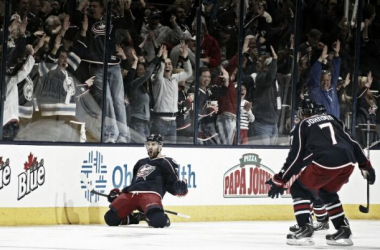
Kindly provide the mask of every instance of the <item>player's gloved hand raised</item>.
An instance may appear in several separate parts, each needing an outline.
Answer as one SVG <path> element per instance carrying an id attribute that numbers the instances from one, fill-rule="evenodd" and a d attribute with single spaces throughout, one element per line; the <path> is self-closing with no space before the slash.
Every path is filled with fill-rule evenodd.
<path id="1" fill-rule="evenodd" d="M 176 195 L 181 196 L 183 196 L 187 194 L 188 193 L 187 182 L 186 180 L 179 180 L 174 183 L 174 188 Z"/>
<path id="2" fill-rule="evenodd" d="M 120 190 L 116 188 L 114 189 L 112 189 L 107 197 L 108 200 L 111 204 L 120 194 Z"/>
<path id="3" fill-rule="evenodd" d="M 376 177 L 375 171 L 373 167 L 372 166 L 370 161 L 366 162 L 358 165 L 361 171 L 363 177 L 368 180 L 369 184 L 372 185 L 375 183 Z"/>
<path id="4" fill-rule="evenodd" d="M 271 186 L 269 192 L 268 191 L 268 196 L 272 198 L 278 198 L 281 193 L 282 196 L 286 188 L 283 187 L 286 185 L 286 181 L 281 178 L 278 174 L 275 174 L 272 178 L 268 180 L 265 184 L 267 184 Z"/>

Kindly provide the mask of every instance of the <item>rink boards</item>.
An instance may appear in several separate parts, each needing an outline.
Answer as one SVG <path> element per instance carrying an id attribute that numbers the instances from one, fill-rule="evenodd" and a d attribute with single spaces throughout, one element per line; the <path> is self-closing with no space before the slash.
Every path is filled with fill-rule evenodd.
<path id="1" fill-rule="evenodd" d="M 130 183 L 134 164 L 140 159 L 147 156 L 144 147 L 115 147 L 61 146 L 0 145 L 0 225 L 82 224 L 103 223 L 103 215 L 109 206 L 106 198 L 91 194 L 80 180 L 80 174 L 84 172 L 96 190 L 106 194 L 113 188 L 122 188 Z M 188 181 L 189 194 L 183 198 L 174 197 L 167 192 L 163 201 L 166 209 L 191 215 L 190 221 L 274 220 L 290 220 L 294 218 L 291 198 L 288 193 L 278 199 L 267 198 L 268 186 L 265 181 L 280 170 L 288 153 L 287 149 L 209 148 L 176 148 L 164 147 L 163 154 L 175 159 L 180 166 L 180 178 Z M 366 183 L 357 167 L 348 182 L 339 193 L 347 215 L 352 219 L 380 219 L 380 203 L 379 180 L 371 188 L 371 197 L 370 214 L 359 213 L 358 204 L 366 205 Z M 371 160 L 374 167 L 379 173 L 380 151 L 371 151 Z M 189 221 L 176 217 L 171 215 L 172 221 Z"/>

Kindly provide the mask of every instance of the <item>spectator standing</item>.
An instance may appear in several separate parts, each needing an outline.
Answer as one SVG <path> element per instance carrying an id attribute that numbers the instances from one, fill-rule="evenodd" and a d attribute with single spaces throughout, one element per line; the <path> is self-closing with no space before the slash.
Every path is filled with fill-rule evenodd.
<path id="1" fill-rule="evenodd" d="M 216 131 L 216 127 L 215 125 L 216 119 L 216 115 L 218 111 L 218 105 L 211 105 L 212 95 L 211 91 L 208 87 L 211 81 L 211 75 L 210 70 L 206 67 L 201 67 L 200 70 L 199 88 L 198 95 L 198 140 L 198 144 L 209 145 L 213 145 L 220 144 L 219 136 Z"/>
<path id="2" fill-rule="evenodd" d="M 220 85 L 214 84 L 211 89 L 214 98 L 218 103 L 218 114 L 216 120 L 216 125 L 217 131 L 219 135 L 221 144 L 228 145 L 232 145 L 235 133 L 236 127 L 237 98 L 237 92 L 234 84 L 230 82 L 229 75 L 227 71 L 221 66 L 220 68 L 221 74 L 217 80 L 222 82 Z"/>
<path id="3" fill-rule="evenodd" d="M 254 122 L 255 118 L 254 114 L 253 114 L 251 109 L 252 107 L 252 103 L 251 103 L 245 99 L 246 94 L 247 90 L 245 85 L 241 85 L 241 95 L 240 116 L 240 138 L 239 143 L 235 144 L 247 145 L 248 143 L 248 136 L 249 126 Z M 237 138 L 236 134 L 235 136 L 235 141 L 236 143 Z"/>
<path id="4" fill-rule="evenodd" d="M 177 142 L 187 142 L 191 143 L 193 135 L 193 126 L 191 126 L 191 114 L 194 96 L 194 93 L 188 94 L 187 86 L 186 85 L 186 81 L 178 82 L 178 114 L 176 118 L 177 128 Z M 177 68 L 174 73 L 178 73 L 184 71 L 183 69 Z"/>
<path id="5" fill-rule="evenodd" d="M 153 59 L 148 68 L 145 68 L 145 64 L 141 63 L 138 63 L 138 59 L 134 51 L 133 55 L 135 56 L 134 64 L 128 74 L 131 73 L 137 68 L 136 72 L 137 76 L 129 85 L 130 92 L 131 114 L 131 121 L 130 125 L 131 129 L 135 130 L 140 136 L 138 137 L 131 134 L 132 142 L 143 143 L 145 138 L 150 134 L 150 124 L 149 124 L 151 116 L 150 113 L 150 95 L 148 89 L 148 81 L 152 74 L 159 60 L 158 56 L 154 59 Z"/>
<path id="6" fill-rule="evenodd" d="M 308 32 L 307 37 L 307 41 L 300 44 L 299 49 L 300 54 L 300 58 L 301 58 L 307 55 L 307 60 L 309 69 L 312 66 L 318 58 L 324 46 L 324 44 L 320 41 L 322 34 L 318 29 L 313 29 Z"/>
<path id="7" fill-rule="evenodd" d="M 338 98 L 337 91 L 337 87 L 340 70 L 340 60 L 339 56 L 340 44 L 339 40 L 333 44 L 334 56 L 332 62 L 332 70 L 322 70 L 322 63 L 328 56 L 328 47 L 324 46 L 323 50 L 320 56 L 313 66 L 310 73 L 310 78 L 308 83 L 310 95 L 316 103 L 324 106 L 326 110 L 327 114 L 331 114 L 338 118 L 340 117 L 340 111 Z"/>
<path id="8" fill-rule="evenodd" d="M 104 85 L 107 89 L 106 104 L 106 115 L 104 133 L 104 142 L 113 143 L 117 142 L 122 143 L 126 143 L 130 141 L 130 132 L 127 123 L 126 113 L 124 101 L 124 91 L 123 82 L 120 65 L 120 58 L 116 55 L 115 30 L 119 27 L 129 27 L 133 21 L 130 11 L 126 11 L 128 19 L 122 15 L 120 18 L 112 18 L 113 29 L 111 30 L 109 52 L 110 56 L 108 64 L 108 72 L 107 81 Z M 91 90 L 94 97 L 100 107 L 102 107 L 103 97 L 103 91 L 104 37 L 106 28 L 106 22 L 103 15 L 104 7 L 102 0 L 90 0 L 89 8 L 88 29 L 86 35 L 85 45 L 87 48 L 87 53 L 83 56 L 82 61 L 88 63 L 90 74 L 95 76 L 94 84 Z M 82 12 L 87 5 L 87 0 L 79 2 L 78 11 Z M 76 18 L 83 16 L 82 13 L 77 13 Z M 78 23 L 83 20 L 82 18 L 75 23 Z"/>
<path id="9" fill-rule="evenodd" d="M 371 71 L 365 76 L 360 76 L 358 80 L 358 88 L 357 111 L 357 118 L 356 120 L 358 127 L 356 135 L 358 141 L 363 147 L 367 147 L 367 132 L 367 122 L 369 122 L 372 126 L 376 126 L 376 121 L 377 103 L 375 97 L 370 90 L 373 79 Z M 371 143 L 378 139 L 378 136 L 375 129 L 371 129 L 370 133 L 369 143 Z"/>
<path id="10" fill-rule="evenodd" d="M 144 38 L 149 34 L 155 38 L 155 41 L 150 40 L 145 43 L 143 48 L 147 53 L 145 58 L 149 63 L 155 57 L 156 53 L 155 48 L 160 48 L 158 47 L 166 42 L 173 46 L 178 45 L 179 41 L 182 34 L 182 30 L 181 29 L 176 22 L 176 17 L 173 15 L 170 19 L 173 29 L 163 25 L 160 22 L 161 16 L 161 12 L 157 10 L 153 10 L 150 14 L 148 18 L 148 24 L 142 26 L 141 32 L 141 36 Z"/>
<path id="11" fill-rule="evenodd" d="M 251 75 L 254 81 L 255 90 L 253 94 L 253 112 L 256 118 L 253 124 L 253 128 L 255 144 L 268 145 L 276 145 L 278 137 L 278 126 L 277 126 L 281 109 L 281 88 L 282 88 L 276 78 L 277 68 L 277 55 L 271 46 L 272 54 L 272 58 L 265 55 L 260 57 L 257 62 L 256 67 L 257 72 Z"/>
<path id="12" fill-rule="evenodd" d="M 210 35 L 209 36 L 208 31 L 205 20 L 202 16 L 201 18 L 201 22 L 200 39 L 201 44 L 200 47 L 201 52 L 200 53 L 200 61 L 211 70 L 215 69 L 217 67 L 221 64 L 221 53 L 219 45 L 216 39 Z M 197 25 L 196 20 L 195 18 L 192 24 L 193 33 L 196 34 L 197 32 Z"/>
<path id="13" fill-rule="evenodd" d="M 216 21 L 219 8 L 219 0 L 203 0 L 202 3 L 204 9 L 204 13 L 206 16 L 211 18 L 211 19 Z"/>
<path id="14" fill-rule="evenodd" d="M 176 143 L 176 118 L 178 111 L 178 83 L 187 80 L 192 74 L 192 70 L 190 62 L 188 58 L 188 47 L 183 40 L 181 42 L 182 47 L 181 50 L 181 56 L 184 63 L 184 71 L 177 74 L 172 74 L 173 70 L 173 66 L 170 58 L 168 58 L 168 52 L 165 44 L 159 52 L 158 57 L 161 57 L 160 66 L 158 72 L 152 76 L 152 80 L 153 112 L 151 133 L 160 134 L 169 142 Z"/>
<path id="15" fill-rule="evenodd" d="M 4 103 L 3 120 L 3 140 L 8 141 L 13 141 L 18 131 L 19 127 L 19 108 L 18 91 L 17 84 L 24 80 L 28 75 L 32 69 L 35 61 L 33 56 L 35 51 L 31 45 L 27 45 L 26 48 L 29 54 L 25 60 L 19 66 L 14 68 L 14 72 L 6 76 L 6 99 Z"/>
<path id="16" fill-rule="evenodd" d="M 182 40 L 187 44 L 189 49 L 188 52 L 188 57 L 190 61 L 192 68 L 193 72 L 195 72 L 196 62 L 195 54 L 193 50 L 195 50 L 194 47 L 196 46 L 195 41 L 195 36 L 192 37 L 189 31 L 184 31 L 181 37 L 181 41 Z M 181 53 L 181 49 L 182 45 L 178 44 L 171 50 L 170 54 L 170 58 L 172 62 L 174 70 L 175 69 L 183 69 L 184 67 L 184 63 L 181 59 L 180 57 Z M 191 82 L 195 80 L 194 75 L 193 74 L 188 80 L 188 82 Z M 203 64 L 200 60 L 200 68 L 201 66 L 202 68 Z"/>

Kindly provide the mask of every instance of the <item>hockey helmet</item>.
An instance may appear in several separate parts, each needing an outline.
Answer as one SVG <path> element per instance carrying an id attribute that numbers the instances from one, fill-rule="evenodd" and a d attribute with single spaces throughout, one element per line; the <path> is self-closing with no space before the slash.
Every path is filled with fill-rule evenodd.
<path id="1" fill-rule="evenodd" d="M 163 144 L 163 140 L 161 135 L 159 134 L 150 134 L 146 139 L 147 143 L 148 141 L 157 142 L 159 144 Z"/>
<path id="2" fill-rule="evenodd" d="M 308 94 L 306 94 L 305 93 L 304 98 L 301 102 L 299 108 L 299 116 L 302 118 L 308 117 L 313 115 L 316 114 L 322 114 L 326 111 L 324 106 L 319 104 L 317 104 L 312 100 Z"/>

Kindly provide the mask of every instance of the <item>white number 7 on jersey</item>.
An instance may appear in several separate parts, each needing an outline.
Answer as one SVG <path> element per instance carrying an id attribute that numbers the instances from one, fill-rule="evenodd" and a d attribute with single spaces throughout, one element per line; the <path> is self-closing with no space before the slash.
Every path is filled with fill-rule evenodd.
<path id="1" fill-rule="evenodd" d="M 320 128 L 322 129 L 327 127 L 328 128 L 329 128 L 332 141 L 333 146 L 334 145 L 337 144 L 336 138 L 335 137 L 335 133 L 331 123 L 329 121 L 328 123 L 324 123 L 319 125 Z"/>

